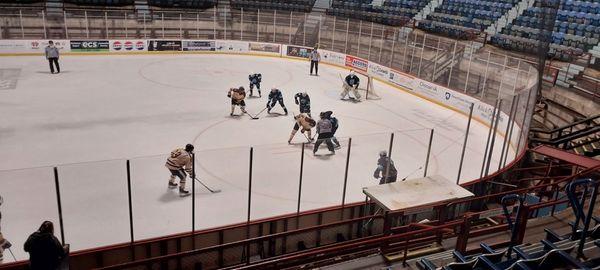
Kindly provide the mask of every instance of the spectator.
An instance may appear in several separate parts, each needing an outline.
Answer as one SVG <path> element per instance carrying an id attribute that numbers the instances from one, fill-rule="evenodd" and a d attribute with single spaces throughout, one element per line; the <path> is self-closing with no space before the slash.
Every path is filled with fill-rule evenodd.
<path id="1" fill-rule="evenodd" d="M 68 254 L 68 245 L 62 246 L 58 239 L 54 235 L 54 227 L 52 222 L 48 221 L 44 221 L 40 227 L 39 230 L 30 235 L 24 245 L 24 250 L 30 254 L 30 270 L 57 270 L 61 261 Z"/>
<path id="2" fill-rule="evenodd" d="M 49 63 L 51 73 L 54 74 L 54 68 L 53 63 L 56 67 L 57 73 L 60 73 L 60 67 L 58 62 L 59 56 L 59 49 L 54 45 L 53 41 L 49 41 L 49 45 L 45 48 L 45 55 Z"/>
<path id="3" fill-rule="evenodd" d="M 315 71 L 315 75 L 318 76 L 318 66 L 319 62 L 321 59 L 320 53 L 317 51 L 317 47 L 315 47 L 309 55 L 309 58 L 311 62 L 310 71 L 310 75 L 312 75 L 313 71 L 313 67 Z"/>

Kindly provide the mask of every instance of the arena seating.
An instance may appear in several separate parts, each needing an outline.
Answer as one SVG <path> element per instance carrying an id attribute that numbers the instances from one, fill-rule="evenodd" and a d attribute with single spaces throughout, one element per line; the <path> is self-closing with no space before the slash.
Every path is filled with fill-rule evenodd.
<path id="1" fill-rule="evenodd" d="M 567 184 L 567 195 L 575 216 L 575 221 L 570 223 L 571 232 L 565 235 L 560 235 L 546 228 L 546 238 L 537 243 L 514 246 L 510 245 L 504 250 L 495 250 L 484 243 L 480 243 L 481 253 L 467 256 L 456 250 L 452 251 L 453 262 L 446 263 L 442 256 L 430 255 L 418 260 L 416 265 L 421 269 L 428 270 L 441 269 L 491 269 L 496 270 L 513 269 L 517 270 L 536 269 L 544 270 L 561 269 L 597 269 L 600 263 L 600 218 L 588 215 L 594 211 L 597 194 L 598 183 L 591 179 L 579 179 Z M 520 204 L 515 207 L 517 215 L 524 203 L 524 197 L 514 194 L 505 196 L 502 200 L 505 215 L 512 233 L 511 239 L 516 236 L 513 228 L 517 226 L 512 219 L 512 214 L 505 203 L 506 199 L 513 201 L 518 198 Z M 433 259 L 443 262 L 439 266 L 434 263 Z M 594 227 L 590 228 L 592 221 L 594 221 Z M 590 201 L 586 206 L 588 196 Z M 449 253 L 442 253 L 444 257 Z"/>
<path id="2" fill-rule="evenodd" d="M 135 0 L 64 0 L 64 3 L 68 3 L 80 5 L 85 5 L 104 6 L 118 6 L 133 5 L 134 1 Z"/>
<path id="3" fill-rule="evenodd" d="M 560 60 L 569 61 L 572 59 L 572 55 L 579 55 L 597 45 L 600 39 L 600 1 L 595 0 L 583 1 L 574 1 L 568 0 L 562 2 L 557 13 L 551 40 L 551 44 L 550 57 L 555 57 Z M 540 32 L 541 15 L 545 8 L 541 6 L 541 2 L 538 1 L 520 16 L 516 18 L 512 24 L 507 25 L 500 34 L 495 35 L 492 39 L 493 43 L 507 49 L 528 52 L 533 52 L 533 48 L 544 34 Z"/>
<path id="4" fill-rule="evenodd" d="M 217 0 L 148 0 L 148 4 L 152 6 L 168 8 L 188 8 L 201 9 L 205 9 L 213 7 L 217 4 Z"/>
<path id="5" fill-rule="evenodd" d="M 498 1 L 486 0 L 445 0 L 442 5 L 438 6 L 432 13 L 427 16 L 427 19 L 419 23 L 419 27 L 425 30 L 447 35 L 456 38 L 461 38 L 465 37 L 465 33 L 471 31 L 482 31 L 486 28 L 491 25 L 511 9 L 520 1 L 516 0 L 502 0 Z"/>
<path id="6" fill-rule="evenodd" d="M 386 0 L 381 6 L 373 5 L 372 0 L 354 0 L 350 1 L 334 0 L 331 7 L 327 12 L 328 14 L 337 16 L 371 21 L 383 24 L 396 26 L 403 25 L 411 19 L 431 1 L 427 0 Z"/>
<path id="7" fill-rule="evenodd" d="M 310 12 L 316 0 L 292 0 L 288 1 L 266 0 L 231 0 L 231 6 L 236 9 L 253 10 L 264 9 L 281 10 L 303 12 Z"/>

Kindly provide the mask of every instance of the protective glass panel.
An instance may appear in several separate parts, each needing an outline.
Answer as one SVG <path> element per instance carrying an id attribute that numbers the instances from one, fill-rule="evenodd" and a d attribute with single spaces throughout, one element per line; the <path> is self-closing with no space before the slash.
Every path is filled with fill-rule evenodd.
<path id="1" fill-rule="evenodd" d="M 126 169 L 126 162 L 122 160 L 107 161 L 73 164 L 59 166 L 58 171 L 60 183 L 65 231 L 65 241 L 70 244 L 73 251 L 126 242 L 130 241 L 128 197 Z"/>
<path id="2" fill-rule="evenodd" d="M 0 171 L 0 195 L 3 199 L 0 208 L 1 216 L 0 225 L 2 236 L 14 246 L 11 249 L 4 252 L 4 263 L 13 262 L 14 260 L 10 254 L 10 251 L 15 254 L 16 260 L 25 260 L 29 258 L 28 254 L 23 250 L 23 246 L 29 235 L 37 230 L 44 220 L 48 220 L 54 222 L 55 234 L 60 240 L 60 229 L 54 177 L 52 167 L 42 167 L 29 169 Z M 30 195 L 33 191 L 35 195 Z"/>

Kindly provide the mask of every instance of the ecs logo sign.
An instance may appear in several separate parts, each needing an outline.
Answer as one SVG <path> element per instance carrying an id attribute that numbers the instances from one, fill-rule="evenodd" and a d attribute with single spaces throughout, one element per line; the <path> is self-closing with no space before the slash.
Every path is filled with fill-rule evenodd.
<path id="1" fill-rule="evenodd" d="M 101 40 L 97 41 L 95 40 L 93 41 L 71 41 L 71 50 L 74 51 L 84 52 L 88 52 L 95 51 L 93 52 L 104 51 L 108 51 L 109 49 L 109 42 L 106 40 Z"/>

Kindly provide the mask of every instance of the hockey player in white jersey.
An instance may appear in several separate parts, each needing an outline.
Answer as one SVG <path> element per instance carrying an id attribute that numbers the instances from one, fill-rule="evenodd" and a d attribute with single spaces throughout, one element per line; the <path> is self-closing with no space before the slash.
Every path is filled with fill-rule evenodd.
<path id="1" fill-rule="evenodd" d="M 0 263 L 4 262 L 3 261 L 3 254 L 5 249 L 9 249 L 11 247 L 11 243 L 3 237 L 3 236 L 1 228 L 1 223 L 2 215 L 0 211 Z M 3 198 L 4 197 L 0 196 L 0 207 L 2 206 L 3 202 Z"/>
<path id="2" fill-rule="evenodd" d="M 191 179 L 193 177 L 192 164 L 193 162 L 192 155 L 194 148 L 193 144 L 188 144 L 183 148 L 179 148 L 172 151 L 165 165 L 169 169 L 171 176 L 168 184 L 169 188 L 177 188 L 178 185 L 175 181 L 177 176 L 180 180 L 179 185 L 179 191 L 180 196 L 186 196 L 191 193 L 185 188 L 187 174 L 189 174 Z"/>
<path id="3" fill-rule="evenodd" d="M 360 99 L 361 97 L 359 91 L 358 93 L 358 89 L 360 82 L 360 80 L 353 70 L 351 70 L 349 75 L 346 76 L 343 83 L 343 91 L 341 94 L 341 99 L 343 100 L 347 96 L 351 99 L 361 100 Z M 354 95 L 354 98 L 350 97 L 349 94 L 350 91 L 352 91 Z"/>

